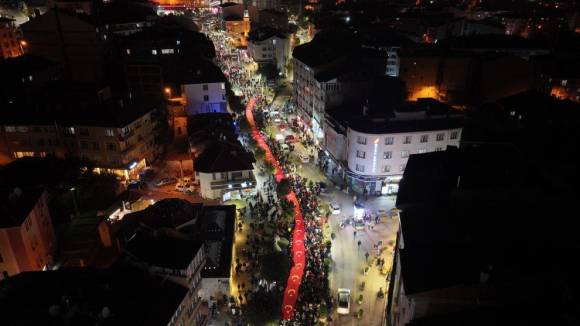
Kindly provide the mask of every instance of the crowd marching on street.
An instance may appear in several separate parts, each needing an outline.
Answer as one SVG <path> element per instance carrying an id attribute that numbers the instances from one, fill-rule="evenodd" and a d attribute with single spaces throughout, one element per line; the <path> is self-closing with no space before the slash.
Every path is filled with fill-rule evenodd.
<path id="1" fill-rule="evenodd" d="M 321 304 L 326 304 L 329 309 L 332 304 L 329 288 L 328 277 L 328 268 L 325 264 L 325 259 L 330 253 L 330 247 L 324 243 L 320 223 L 317 195 L 321 192 L 318 185 L 306 184 L 302 178 L 296 174 L 296 169 L 289 161 L 288 154 L 280 149 L 280 144 L 273 139 L 265 137 L 271 149 L 288 179 L 299 200 L 305 218 L 307 258 L 306 266 L 293 319 L 282 323 L 289 325 L 315 325 L 320 316 L 320 310 Z M 276 197 L 274 178 L 271 176 L 263 183 L 262 192 L 250 199 L 248 204 L 241 212 L 243 216 L 249 217 L 252 221 L 249 225 L 253 232 L 249 233 L 246 246 L 243 250 L 242 257 L 236 259 L 235 270 L 236 274 L 243 273 L 250 273 L 250 283 L 247 291 L 245 283 L 239 284 L 239 298 L 230 298 L 230 307 L 234 308 L 233 313 L 238 315 L 240 309 L 236 310 L 235 299 L 241 304 L 247 302 L 250 286 L 254 289 L 255 293 L 271 289 L 275 285 L 269 284 L 260 278 L 259 274 L 252 264 L 261 253 L 260 241 L 263 241 L 264 219 L 267 218 L 271 221 L 278 221 L 280 216 L 280 204 Z M 204 31 L 212 40 L 216 47 L 216 61 L 228 79 L 236 93 L 241 97 L 244 104 L 252 97 L 256 99 L 256 108 L 264 108 L 269 104 L 263 91 L 264 87 L 264 81 L 253 74 L 253 63 L 245 51 L 230 47 L 225 31 L 218 29 L 217 24 L 208 24 Z M 281 227 L 277 230 L 287 236 L 291 235 L 286 228 Z M 241 231 L 244 226 L 241 221 L 237 229 Z M 278 208 L 271 214 L 272 207 Z M 292 248 L 288 248 L 289 256 Z"/>

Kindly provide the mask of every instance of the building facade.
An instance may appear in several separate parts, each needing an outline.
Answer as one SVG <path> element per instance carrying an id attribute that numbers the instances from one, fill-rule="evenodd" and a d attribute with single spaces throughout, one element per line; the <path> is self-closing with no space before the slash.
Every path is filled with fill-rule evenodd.
<path id="1" fill-rule="evenodd" d="M 186 104 L 185 108 L 187 115 L 191 115 L 203 113 L 227 113 L 227 100 L 226 95 L 225 82 L 209 82 L 205 83 L 187 84 L 182 85 L 182 95 L 185 99 Z"/>
<path id="2" fill-rule="evenodd" d="M 13 19 L 6 18 L 4 17 L 0 17 L 0 58 L 8 58 L 15 57 L 19 56 L 23 54 L 23 50 L 22 45 L 20 39 L 20 34 L 16 27 Z"/>
<path id="3" fill-rule="evenodd" d="M 48 207 L 46 191 L 36 190 L 23 190 L 16 187 L 0 205 L 0 279 L 4 279 L 19 273 L 27 271 L 40 271 L 45 268 L 49 268 L 52 263 L 57 244 Z"/>
<path id="4" fill-rule="evenodd" d="M 205 172 L 196 171 L 196 179 L 199 180 L 201 196 L 208 199 L 215 199 L 226 200 L 240 198 L 244 195 L 255 193 L 256 184 L 256 180 L 252 170 L 229 171 L 208 173 Z"/>
<path id="5" fill-rule="evenodd" d="M 407 161 L 410 155 L 446 150 L 448 146 L 459 147 L 462 129 L 461 113 L 449 111 L 450 107 L 443 112 L 430 112 L 426 109 L 418 110 L 414 108 L 410 110 L 404 109 L 395 110 L 393 118 L 385 118 L 373 117 L 345 119 L 341 121 L 332 117 L 327 118 L 325 129 L 325 142 L 323 146 L 326 152 L 324 166 L 327 173 L 343 179 L 349 188 L 358 193 L 377 195 L 392 194 L 398 192 L 398 183 L 404 173 Z M 413 104 L 419 106 L 423 104 Z"/>
<path id="6" fill-rule="evenodd" d="M 256 33 L 252 32 L 248 44 L 248 51 L 251 57 L 258 63 L 273 63 L 276 67 L 278 71 L 284 75 L 286 75 L 286 67 L 290 54 L 290 45 L 288 36 L 284 34 L 276 32 L 265 32 L 261 33 L 259 29 Z"/>
<path id="7" fill-rule="evenodd" d="M 26 156 L 44 157 L 48 155 L 63 157 L 70 155 L 91 160 L 95 163 L 96 171 L 100 171 L 113 173 L 124 179 L 128 179 L 138 177 L 138 172 L 142 169 L 159 154 L 155 139 L 157 123 L 153 112 L 157 109 L 151 109 L 138 114 L 131 114 L 124 120 L 116 124 L 115 120 L 92 123 L 83 118 L 76 121 L 66 119 L 40 123 L 25 123 L 20 120 L 6 120 L 0 124 L 0 156 L 3 161 L 8 162 Z"/>

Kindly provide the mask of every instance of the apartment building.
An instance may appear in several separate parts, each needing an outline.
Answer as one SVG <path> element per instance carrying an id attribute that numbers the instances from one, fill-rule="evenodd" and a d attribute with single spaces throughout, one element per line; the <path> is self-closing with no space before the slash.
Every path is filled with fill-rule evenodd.
<path id="1" fill-rule="evenodd" d="M 162 106 L 154 101 L 137 100 L 109 99 L 91 103 L 74 101 L 57 103 L 14 104 L 5 108 L 5 112 L 0 119 L 0 157 L 3 162 L 8 162 L 21 157 L 30 156 L 44 157 L 51 154 L 60 157 L 71 155 L 93 161 L 97 171 L 105 171 L 113 173 L 124 179 L 136 178 L 139 171 L 155 158 L 159 151 L 155 143 L 156 127 L 157 123 L 155 115 Z"/>
<path id="2" fill-rule="evenodd" d="M 20 38 L 20 34 L 17 29 L 14 21 L 16 20 L 4 17 L 0 17 L 0 58 L 8 58 L 15 57 L 19 56 L 23 54 L 23 50 L 22 45 L 26 43 L 21 43 Z"/>
<path id="3" fill-rule="evenodd" d="M 290 43 L 288 35 L 284 33 L 271 28 L 261 28 L 252 31 L 250 34 L 248 44 L 248 52 L 255 62 L 262 63 L 273 63 L 279 72 L 286 75 L 286 66 L 290 57 Z"/>
<path id="4" fill-rule="evenodd" d="M 228 107 L 227 103 L 225 78 L 218 67 L 213 66 L 213 69 L 207 69 L 203 72 L 200 70 L 196 70 L 184 76 L 183 83 L 181 87 L 182 98 L 185 103 L 185 111 L 187 115 L 192 115 L 206 113 L 228 113 Z"/>
<path id="5" fill-rule="evenodd" d="M 459 147 L 462 129 L 462 114 L 449 106 L 432 99 L 422 99 L 415 102 L 410 102 L 381 114 L 370 112 L 368 107 L 364 103 L 362 114 L 342 111 L 330 112 L 327 118 L 325 130 L 325 143 L 323 147 L 326 151 L 324 169 L 332 175 L 340 175 L 354 192 L 378 195 L 396 193 L 398 189 L 398 183 L 404 172 L 409 155 L 447 150 L 448 146 Z"/>
<path id="6" fill-rule="evenodd" d="M 205 318 L 199 321 L 189 318 L 180 318 L 187 315 L 194 297 L 190 296 L 188 289 L 150 273 L 129 262 L 120 261 L 107 268 L 64 268 L 52 271 L 22 273 L 0 283 L 0 289 L 3 294 L 0 298 L 4 323 L 12 325 L 22 325 L 39 324 L 43 325 L 68 323 L 81 324 L 92 323 L 96 320 L 103 324 L 152 326 L 167 325 L 205 325 Z"/>
<path id="7" fill-rule="evenodd" d="M 209 199 L 219 199 L 226 200 L 240 198 L 255 193 L 256 184 L 256 180 L 253 172 L 255 159 L 251 153 L 247 152 L 239 142 L 235 141 L 221 140 L 217 140 L 206 146 L 206 149 L 197 156 L 194 163 L 194 168 L 197 180 L 199 180 L 201 192 L 201 197 Z"/>
<path id="8" fill-rule="evenodd" d="M 0 189 L 0 279 L 4 279 L 22 272 L 31 271 L 40 271 L 51 266 L 57 243 L 47 204 L 47 193 L 41 189 L 29 189 L 15 188 L 13 189 Z"/>
<path id="9" fill-rule="evenodd" d="M 347 57 L 347 50 L 343 48 L 345 44 L 331 42 L 330 44 L 321 41 L 313 40 L 313 41 L 294 48 L 292 55 L 293 83 L 293 98 L 295 102 L 300 120 L 299 122 L 305 130 L 308 135 L 314 137 L 314 130 L 318 129 L 313 121 L 314 109 L 314 101 L 316 97 L 316 75 L 324 71 L 335 69 L 345 64 Z"/>
<path id="10" fill-rule="evenodd" d="M 207 324 L 207 314 L 200 311 L 202 300 L 199 293 L 202 280 L 201 273 L 206 263 L 206 249 L 203 241 L 188 240 L 166 235 L 149 234 L 142 232 L 137 232 L 125 246 L 124 250 L 127 254 L 129 259 L 139 265 L 145 265 L 148 271 L 165 279 L 171 281 L 184 287 L 188 292 L 176 310 L 168 325 L 197 325 L 201 326 Z"/>

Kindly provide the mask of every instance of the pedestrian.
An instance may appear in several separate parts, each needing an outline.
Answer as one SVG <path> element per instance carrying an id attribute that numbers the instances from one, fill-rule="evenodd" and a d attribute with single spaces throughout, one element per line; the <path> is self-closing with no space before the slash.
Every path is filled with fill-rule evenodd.
<path id="1" fill-rule="evenodd" d="M 358 246 L 360 249 L 360 247 L 362 243 L 360 239 L 358 242 Z"/>
<path id="2" fill-rule="evenodd" d="M 353 237 L 357 238 L 356 237 L 357 233 L 356 229 L 354 232 L 353 230 Z"/>
<path id="3" fill-rule="evenodd" d="M 365 258 L 368 263 L 369 254 L 367 251 L 365 254 Z"/>

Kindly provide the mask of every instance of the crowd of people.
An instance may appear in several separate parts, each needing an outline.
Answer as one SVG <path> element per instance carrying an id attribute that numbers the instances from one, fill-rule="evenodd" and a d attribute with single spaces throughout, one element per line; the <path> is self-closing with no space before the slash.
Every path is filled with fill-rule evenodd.
<path id="1" fill-rule="evenodd" d="M 321 305 L 325 304 L 329 310 L 332 305 L 332 299 L 330 295 L 328 276 L 329 268 L 325 261 L 330 254 L 330 246 L 324 242 L 320 222 L 317 196 L 320 192 L 320 186 L 307 184 L 303 178 L 296 174 L 296 170 L 290 162 L 288 153 L 282 149 L 279 143 L 272 138 L 264 137 L 277 160 L 282 170 L 290 182 L 291 188 L 296 194 L 304 217 L 305 232 L 306 264 L 294 313 L 292 320 L 282 322 L 287 325 L 316 325 L 320 316 Z M 264 193 L 256 195 L 254 202 L 250 202 L 242 214 L 251 218 L 249 226 L 254 232 L 250 232 L 245 246 L 242 250 L 242 257 L 236 259 L 235 268 L 236 274 L 248 273 L 249 279 L 248 287 L 244 282 L 238 282 L 238 298 L 230 298 L 229 304 L 234 314 L 241 313 L 235 301 L 242 305 L 247 302 L 249 296 L 272 290 L 272 284 L 265 283 L 260 277 L 255 264 L 250 264 L 256 260 L 261 253 L 261 242 L 265 240 L 260 234 L 264 227 L 262 219 L 267 218 L 277 220 L 280 216 L 280 202 L 276 196 L 273 178 L 267 178 L 262 187 Z M 264 81 L 254 77 L 251 59 L 246 52 L 231 48 L 227 43 L 227 36 L 224 31 L 218 29 L 209 24 L 205 33 L 213 40 L 216 47 L 216 56 L 217 62 L 235 90 L 242 97 L 242 103 L 246 103 L 251 98 L 256 99 L 256 108 L 263 108 L 267 106 L 268 102 L 264 93 Z M 246 226 L 241 222 L 237 227 L 241 231 Z M 273 219 L 270 212 L 272 207 L 276 207 Z M 293 251 L 289 246 L 289 255 Z M 314 145 L 309 138 L 310 145 Z"/>

